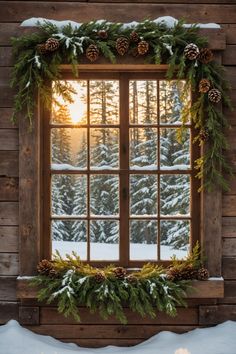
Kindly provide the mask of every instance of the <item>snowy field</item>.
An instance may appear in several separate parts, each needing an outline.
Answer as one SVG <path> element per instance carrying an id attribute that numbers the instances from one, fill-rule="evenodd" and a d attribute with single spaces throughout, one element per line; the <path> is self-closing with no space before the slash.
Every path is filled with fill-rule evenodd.
<path id="1" fill-rule="evenodd" d="M 96 349 L 83 348 L 73 344 L 65 344 L 51 337 L 47 336 L 38 335 L 22 327 L 16 321 L 12 320 L 5 325 L 0 327 L 0 354 L 90 354 L 126 354 L 130 353 L 135 354 L 236 354 L 236 322 L 228 321 L 215 327 L 194 330 L 184 334 L 177 334 L 165 331 L 158 334 L 138 345 L 124 348 L 112 346 Z"/>
<path id="2" fill-rule="evenodd" d="M 118 244 L 96 243 L 91 242 L 90 247 L 91 259 L 96 260 L 109 260 L 113 261 L 118 260 L 119 256 L 119 248 Z M 52 241 L 52 248 L 53 254 L 57 249 L 63 257 L 66 254 L 71 254 L 72 251 L 74 251 L 80 256 L 82 260 L 86 260 L 87 250 L 87 242 L 58 241 Z M 157 246 L 153 244 L 144 244 L 132 243 L 130 249 L 131 260 L 156 260 L 156 252 Z M 174 254 L 179 259 L 183 258 L 187 255 L 187 251 L 181 250 L 173 249 L 169 246 L 161 246 L 161 260 L 169 260 Z"/>

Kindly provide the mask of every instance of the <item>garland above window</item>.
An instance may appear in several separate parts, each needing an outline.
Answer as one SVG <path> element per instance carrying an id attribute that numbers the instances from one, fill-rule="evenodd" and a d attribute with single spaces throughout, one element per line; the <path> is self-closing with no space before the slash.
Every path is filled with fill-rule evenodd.
<path id="1" fill-rule="evenodd" d="M 217 184 L 227 190 L 228 184 L 222 173 L 231 174 L 231 169 L 224 156 L 223 150 L 228 148 L 224 132 L 227 122 L 220 109 L 219 102 L 223 102 L 226 106 L 231 106 L 227 95 L 228 83 L 224 78 L 225 74 L 223 66 L 214 61 L 214 56 L 212 52 L 207 46 L 207 39 L 199 35 L 197 25 L 187 26 L 181 20 L 169 28 L 165 22 L 146 20 L 139 23 L 135 22 L 127 25 L 100 20 L 82 24 L 75 27 L 69 24 L 61 28 L 50 22 L 45 22 L 38 26 L 40 30 L 32 34 L 13 39 L 13 45 L 15 61 L 12 78 L 12 85 L 18 91 L 15 97 L 13 121 L 15 121 L 18 113 L 24 110 L 31 126 L 35 101 L 35 93 L 37 89 L 46 106 L 50 106 L 52 94 L 48 86 L 48 81 L 54 81 L 53 88 L 54 92 L 70 102 L 72 89 L 68 83 L 61 81 L 60 64 L 71 64 L 74 75 L 78 76 L 78 64 L 86 58 L 89 62 L 94 63 L 101 57 L 107 58 L 111 63 L 115 63 L 117 58 L 130 55 L 135 63 L 136 58 L 143 58 L 143 63 L 164 64 L 169 64 L 166 75 L 167 79 L 185 79 L 186 82 L 183 99 L 191 87 L 192 92 L 197 93 L 196 98 L 191 107 L 186 108 L 182 113 L 183 128 L 179 135 L 179 140 L 184 133 L 184 125 L 190 114 L 193 122 L 199 133 L 195 139 L 200 145 L 207 140 L 208 149 L 195 163 L 198 178 L 203 179 L 203 187 L 210 189 Z"/>

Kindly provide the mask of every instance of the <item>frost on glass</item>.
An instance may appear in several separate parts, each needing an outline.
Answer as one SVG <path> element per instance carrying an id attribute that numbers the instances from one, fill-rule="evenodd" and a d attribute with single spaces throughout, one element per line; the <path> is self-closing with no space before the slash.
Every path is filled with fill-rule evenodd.
<path id="1" fill-rule="evenodd" d="M 157 129 L 153 128 L 130 128 L 130 169 L 141 170 L 143 169 L 148 170 L 157 170 Z"/>
<path id="2" fill-rule="evenodd" d="M 184 86 L 187 83 L 184 81 L 175 81 L 161 80 L 159 83 L 159 104 L 160 124 L 181 124 L 182 122 L 181 116 L 184 108 L 188 106 L 190 102 L 190 94 L 183 98 Z M 186 123 L 189 123 L 191 120 L 187 119 Z"/>
<path id="3" fill-rule="evenodd" d="M 147 80 L 138 81 L 130 81 L 129 86 L 129 116 L 130 124 L 157 124 L 157 81 Z"/>
<path id="4" fill-rule="evenodd" d="M 52 176 L 51 183 L 51 203 L 52 215 L 86 215 L 87 211 L 87 176 L 79 175 L 62 175 L 56 174 Z"/>
<path id="5" fill-rule="evenodd" d="M 184 135 L 182 143 L 177 142 L 176 129 L 168 128 L 161 128 L 160 131 L 160 168 L 167 170 L 186 170 L 190 168 L 190 129 L 187 129 Z"/>
<path id="6" fill-rule="evenodd" d="M 67 254 L 71 254 L 73 250 L 79 255 L 82 260 L 87 260 L 87 221 L 77 221 L 53 220 L 51 225 L 52 241 L 52 253 L 54 253 L 57 249 L 63 257 Z"/>
<path id="7" fill-rule="evenodd" d="M 158 230 L 158 226 L 157 221 L 153 220 L 130 220 L 130 260 L 157 260 L 157 246 Z"/>
<path id="8" fill-rule="evenodd" d="M 91 169 L 101 170 L 108 169 L 119 169 L 119 129 L 113 128 L 90 128 L 90 165 Z"/>
<path id="9" fill-rule="evenodd" d="M 161 215 L 190 215 L 190 175 L 172 174 L 170 175 L 160 175 L 160 199 Z"/>
<path id="10" fill-rule="evenodd" d="M 94 220 L 90 222 L 90 260 L 119 260 L 119 222 L 112 220 L 113 221 L 107 220 Z"/>
<path id="11" fill-rule="evenodd" d="M 105 174 L 99 175 L 90 175 L 90 211 L 92 215 L 100 215 L 113 216 L 119 214 L 119 177 L 116 175 L 103 175 Z"/>
<path id="12" fill-rule="evenodd" d="M 93 80 L 89 82 L 90 102 L 89 113 L 90 111 L 90 124 L 119 124 L 119 81 L 103 80 L 99 80 L 93 81 Z"/>
<path id="13" fill-rule="evenodd" d="M 174 255 L 181 258 L 187 255 L 189 247 L 190 237 L 190 221 L 186 220 L 162 220 L 160 226 L 161 259 L 170 259 Z M 168 246 L 168 253 L 166 253 L 166 246 Z"/>
<path id="14" fill-rule="evenodd" d="M 87 168 L 87 128 L 52 128 L 51 131 L 51 168 L 54 170 L 64 170 L 83 169 Z"/>
<path id="15" fill-rule="evenodd" d="M 153 175 L 130 175 L 130 215 L 157 215 L 157 176 Z"/>
<path id="16" fill-rule="evenodd" d="M 54 103 L 53 103 L 51 115 L 51 120 L 53 124 L 87 124 L 87 81 L 83 80 L 79 80 L 77 81 L 64 81 L 63 83 L 68 85 L 72 88 L 74 92 L 71 96 L 71 102 L 64 100 L 61 96 L 54 93 L 53 94 Z"/>

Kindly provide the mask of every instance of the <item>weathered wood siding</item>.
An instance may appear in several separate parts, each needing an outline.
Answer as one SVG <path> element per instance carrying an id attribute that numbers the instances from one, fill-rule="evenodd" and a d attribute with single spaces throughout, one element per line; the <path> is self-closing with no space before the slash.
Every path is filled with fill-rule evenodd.
<path id="1" fill-rule="evenodd" d="M 104 322 L 96 315 L 89 315 L 86 310 L 82 310 L 82 323 L 78 325 L 71 319 L 66 319 L 57 313 L 55 307 L 39 307 L 35 302 L 28 300 L 19 305 L 16 299 L 16 277 L 19 271 L 18 254 L 18 216 L 20 204 L 18 194 L 18 154 L 19 146 L 18 127 L 11 124 L 10 117 L 12 112 L 13 98 L 14 93 L 8 84 L 12 62 L 10 42 L 10 38 L 19 34 L 19 23 L 23 20 L 30 17 L 46 17 L 60 20 L 69 19 L 81 22 L 103 18 L 115 21 L 122 21 L 141 20 L 146 17 L 155 18 L 159 16 L 170 15 L 177 18 L 184 17 L 190 22 L 215 22 L 221 24 L 227 34 L 227 45 L 223 55 L 223 62 L 232 87 L 231 97 L 236 110 L 236 0 L 194 0 L 190 2 L 186 0 L 152 1 L 141 0 L 137 1 L 108 0 L 80 1 L 59 1 L 0 1 L 0 155 L 0 323 L 4 323 L 11 318 L 20 319 L 22 323 L 37 332 L 43 334 L 48 334 L 66 341 L 73 341 L 81 345 L 98 346 L 110 344 L 122 345 L 135 344 L 147 338 L 161 330 L 172 330 L 178 332 L 182 332 L 199 326 L 212 325 L 228 319 L 236 320 L 236 179 L 232 179 L 230 192 L 223 193 L 222 230 L 222 244 L 223 254 L 222 263 L 223 275 L 225 279 L 225 298 L 217 302 L 209 299 L 189 300 L 189 309 L 179 309 L 179 315 L 175 318 L 170 318 L 162 314 L 156 320 L 144 319 L 139 319 L 127 310 L 129 321 L 129 326 L 121 326 L 114 318 Z M 236 111 L 232 112 L 228 110 L 225 112 L 233 128 L 227 131 L 230 149 L 227 153 L 236 173 Z"/>

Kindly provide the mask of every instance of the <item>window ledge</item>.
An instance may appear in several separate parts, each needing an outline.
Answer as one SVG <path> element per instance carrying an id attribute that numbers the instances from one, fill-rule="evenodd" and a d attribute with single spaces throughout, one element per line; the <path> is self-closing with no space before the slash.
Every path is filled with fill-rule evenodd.
<path id="1" fill-rule="evenodd" d="M 206 281 L 202 281 L 192 280 L 192 289 L 187 292 L 187 298 L 198 298 L 224 298 L 224 279 L 220 277 L 218 278 L 210 278 Z M 17 299 L 33 299 L 37 298 L 37 289 L 29 286 L 29 281 L 34 277 L 17 277 Z"/>

